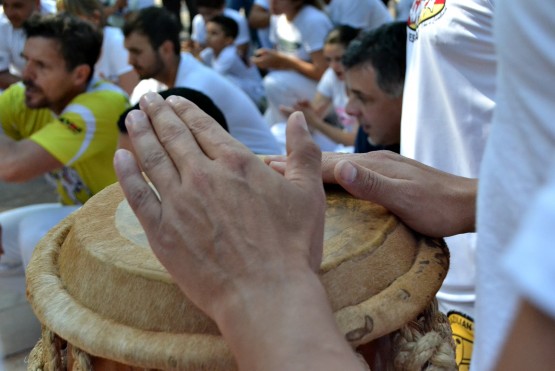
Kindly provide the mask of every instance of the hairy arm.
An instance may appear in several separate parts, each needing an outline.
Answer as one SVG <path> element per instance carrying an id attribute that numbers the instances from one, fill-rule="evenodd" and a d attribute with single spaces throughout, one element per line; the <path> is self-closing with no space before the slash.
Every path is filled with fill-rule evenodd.
<path id="1" fill-rule="evenodd" d="M 21 78 L 12 74 L 8 71 L 3 71 L 1 72 L 0 73 L 0 89 L 6 89 L 11 85 L 21 80 Z"/>
<path id="2" fill-rule="evenodd" d="M 386 151 L 378 151 L 362 154 L 324 153 L 322 159 L 322 175 L 324 183 L 337 183 L 358 198 L 375 202 L 382 205 L 398 216 L 406 224 L 416 231 L 432 237 L 443 237 L 475 231 L 476 196 L 478 183 L 477 179 L 464 178 L 443 172 L 392 152 Z M 264 159 L 274 170 L 282 173 L 287 159 L 279 156 L 270 156 Z"/>
<path id="3" fill-rule="evenodd" d="M 127 117 L 127 127 L 137 155 L 138 165 L 130 153 L 120 150 L 115 157 L 116 170 L 126 197 L 144 228 L 153 251 L 186 295 L 216 322 L 242 370 L 280 370 L 287 369 L 310 370 L 356 370 L 364 368 L 338 329 L 324 290 L 315 272 L 321 263 L 325 200 L 320 174 L 320 151 L 312 141 L 301 115 L 292 115 L 288 127 L 288 161 L 284 177 L 274 172 L 192 103 L 177 97 L 169 97 L 167 101 L 152 92 L 141 99 L 141 111 L 132 111 Z M 160 201 L 141 175 L 139 164 L 160 194 Z"/>
<path id="4" fill-rule="evenodd" d="M 24 140 L 16 141 L 0 133 L 0 180 L 8 182 L 24 182 L 63 166 L 63 164 L 42 147 L 31 140 Z"/>

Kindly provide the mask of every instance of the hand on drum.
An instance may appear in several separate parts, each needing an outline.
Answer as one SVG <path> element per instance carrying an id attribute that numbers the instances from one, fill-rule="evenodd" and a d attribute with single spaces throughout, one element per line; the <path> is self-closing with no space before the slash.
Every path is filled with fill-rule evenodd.
<path id="1" fill-rule="evenodd" d="M 338 183 L 357 198 L 369 200 L 381 204 L 399 217 L 406 224 L 420 233 L 434 237 L 444 237 L 475 230 L 475 209 L 477 180 L 455 176 L 438 170 L 416 161 L 388 151 L 377 151 L 361 154 L 324 153 L 322 159 L 322 176 L 325 183 Z M 269 156 L 264 161 L 281 174 L 285 168 L 286 158 L 281 156 Z"/>
<path id="2" fill-rule="evenodd" d="M 287 128 L 288 146 L 288 160 L 284 177 L 273 171 L 193 104 L 180 97 L 169 97 L 165 102 L 158 94 L 150 93 L 141 98 L 141 111 L 133 111 L 127 116 L 126 125 L 138 159 L 122 149 L 116 153 L 115 164 L 119 180 L 129 203 L 143 226 L 153 251 L 188 297 L 215 320 L 235 355 L 241 369 L 282 369 L 287 362 L 312 366 L 335 367 L 325 356 L 307 362 L 306 355 L 315 353 L 312 347 L 327 348 L 344 364 L 356 359 L 337 329 L 324 291 L 314 271 L 319 267 L 322 253 L 325 198 L 320 173 L 321 153 L 312 141 L 301 114 L 292 115 Z M 159 200 L 142 176 L 140 168 L 144 171 L 160 195 Z"/>

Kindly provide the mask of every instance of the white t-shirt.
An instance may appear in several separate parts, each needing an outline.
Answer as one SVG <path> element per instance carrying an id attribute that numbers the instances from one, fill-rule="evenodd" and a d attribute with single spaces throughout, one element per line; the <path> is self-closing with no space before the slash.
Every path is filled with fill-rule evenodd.
<path id="1" fill-rule="evenodd" d="M 366 29 L 370 29 L 378 27 L 383 24 L 391 21 L 392 17 L 387 8 L 381 0 L 332 0 L 326 8 L 326 11 L 332 21 L 335 25 L 348 25 L 355 28 Z"/>
<path id="2" fill-rule="evenodd" d="M 243 61 L 238 54 L 237 48 L 233 45 L 229 45 L 223 49 L 217 57 L 216 57 L 212 48 L 205 48 L 200 54 L 201 60 L 207 65 L 222 75 L 228 78 L 245 92 L 255 103 L 259 104 L 264 96 L 264 89 L 262 83 L 262 78 L 258 70 L 254 64 L 247 66 Z"/>
<path id="3" fill-rule="evenodd" d="M 229 8 L 224 8 L 223 15 L 232 19 L 236 21 L 238 25 L 238 31 L 239 31 L 234 43 L 237 46 L 250 43 L 250 36 L 248 24 L 247 19 L 239 12 L 233 9 Z M 206 36 L 205 21 L 201 14 L 197 14 L 193 19 L 192 24 L 192 28 L 191 39 L 201 45 L 205 45 Z"/>
<path id="4" fill-rule="evenodd" d="M 302 60 L 310 61 L 310 54 L 323 49 L 325 37 L 333 27 L 331 22 L 325 13 L 312 6 L 307 5 L 300 10 L 292 22 L 289 22 L 284 14 L 277 16 L 272 16 L 270 26 L 270 39 L 279 51 L 285 54 L 290 55 Z"/>
<path id="5" fill-rule="evenodd" d="M 487 0 L 458 0 L 438 1 L 416 1 L 411 11 L 407 37 L 407 71 L 403 99 L 403 111 L 401 127 L 401 154 L 447 172 L 466 177 L 477 178 L 492 118 L 494 103 L 496 62 L 493 35 L 493 3 Z M 475 233 L 446 238 L 451 254 L 451 268 L 437 297 L 444 310 L 455 309 L 473 317 L 472 304 L 475 299 Z"/>
<path id="6" fill-rule="evenodd" d="M 555 20 L 555 3 L 531 0 L 524 2 L 499 2 L 496 11 L 495 33 L 499 65 L 497 79 L 497 106 L 492 127 L 481 170 L 478 197 L 478 243 L 477 254 L 478 274 L 477 278 L 476 335 L 471 368 L 475 370 L 487 370 L 492 369 L 515 313 L 517 298 L 519 294 L 500 263 L 523 225 L 523 219 L 541 190 L 549 182 L 549 172 L 555 157 L 555 126 L 553 120 L 555 109 L 553 102 L 553 87 L 555 83 L 555 38 L 552 31 Z M 553 232 L 553 228 L 542 231 L 543 247 L 553 249 L 553 239 L 549 238 Z M 553 283 L 544 295 L 553 295 Z M 541 246 L 531 247 L 534 240 L 526 240 L 532 250 Z M 526 271 L 530 276 L 536 273 Z M 554 271 L 551 265 L 551 276 Z"/>
<path id="7" fill-rule="evenodd" d="M 345 82 L 339 79 L 332 68 L 328 68 L 324 73 L 317 86 L 317 90 L 321 95 L 331 99 L 334 110 L 342 125 L 344 130 L 348 132 L 354 132 L 354 125 L 357 123 L 356 118 L 347 114 L 345 109 L 348 102 L 348 98 L 347 96 Z"/>
<path id="8" fill-rule="evenodd" d="M 265 28 L 261 28 L 257 29 L 257 33 L 258 39 L 260 43 L 260 47 L 265 48 L 269 48 L 267 49 L 273 48 L 273 44 L 270 40 L 270 30 L 269 26 Z M 270 7 L 269 0 L 255 0 L 253 5 L 257 5 L 266 10 L 270 13 Z"/>
<path id="9" fill-rule="evenodd" d="M 175 87 L 185 87 L 197 90 L 207 95 L 224 114 L 231 135 L 257 154 L 281 154 L 281 149 L 255 104 L 244 92 L 222 76 L 197 60 L 190 53 L 181 53 L 181 59 L 175 82 Z M 164 90 L 168 87 L 153 79 L 148 79 L 140 82 L 134 90 L 131 99 L 132 104 L 136 103 L 142 95 L 148 92 Z"/>
<path id="10" fill-rule="evenodd" d="M 101 54 L 95 66 L 95 76 L 108 80 L 117 84 L 119 80 L 119 76 L 133 70 L 133 67 L 128 62 L 128 52 L 124 45 L 124 37 L 121 29 L 109 26 L 105 26 L 103 30 L 103 40 Z"/>

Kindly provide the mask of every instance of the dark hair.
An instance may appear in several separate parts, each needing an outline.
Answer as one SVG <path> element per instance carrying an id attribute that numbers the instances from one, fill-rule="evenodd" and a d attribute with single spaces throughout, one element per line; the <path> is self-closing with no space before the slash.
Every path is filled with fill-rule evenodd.
<path id="1" fill-rule="evenodd" d="M 364 31 L 358 38 L 351 42 L 342 59 L 342 63 L 345 69 L 348 70 L 363 64 L 370 64 L 374 69 L 376 73 L 376 82 L 382 91 L 392 96 L 397 97 L 401 95 L 403 91 L 406 66 L 406 22 L 391 22 L 369 31 Z"/>
<path id="2" fill-rule="evenodd" d="M 223 8 L 226 3 L 226 0 L 196 0 L 196 4 L 197 8 L 200 7 L 205 7 L 214 9 L 218 9 Z"/>
<path id="3" fill-rule="evenodd" d="M 333 28 L 327 35 L 325 39 L 325 44 L 339 44 L 346 48 L 347 48 L 351 41 L 355 39 L 360 33 L 360 29 L 356 28 L 346 25 L 340 25 Z"/>
<path id="4" fill-rule="evenodd" d="M 174 51 L 177 56 L 180 52 L 180 42 L 179 35 L 181 30 L 181 26 L 174 14 L 164 8 L 153 6 L 141 9 L 137 12 L 131 14 L 130 18 L 126 21 L 123 27 L 124 36 L 128 37 L 131 33 L 136 32 L 143 34 L 148 38 L 153 49 L 158 49 L 164 42 L 168 40 L 172 42 L 174 46 Z"/>
<path id="5" fill-rule="evenodd" d="M 216 15 L 206 23 L 212 22 L 220 25 L 223 31 L 224 35 L 233 39 L 237 37 L 239 30 L 237 22 L 233 19 L 222 15 Z"/>
<path id="6" fill-rule="evenodd" d="M 66 13 L 59 13 L 47 15 L 34 14 L 24 22 L 23 28 L 28 38 L 35 37 L 42 37 L 57 40 L 59 44 L 59 49 L 62 56 L 66 63 L 67 70 L 71 71 L 80 65 L 87 64 L 90 68 L 89 82 L 94 74 L 94 67 L 100 55 L 102 45 L 103 37 L 102 31 L 98 30 L 90 23 L 73 16 Z"/>
<path id="7" fill-rule="evenodd" d="M 197 105 L 202 110 L 211 117 L 228 132 L 228 128 L 226 120 L 222 112 L 213 102 L 208 96 L 198 91 L 188 88 L 178 87 L 176 88 L 172 88 L 158 93 L 165 99 L 172 95 L 184 97 Z M 127 130 L 125 124 L 125 120 L 128 113 L 132 110 L 139 109 L 139 105 L 137 102 L 133 107 L 129 108 L 123 113 L 120 116 L 117 123 L 120 132 L 127 133 Z"/>

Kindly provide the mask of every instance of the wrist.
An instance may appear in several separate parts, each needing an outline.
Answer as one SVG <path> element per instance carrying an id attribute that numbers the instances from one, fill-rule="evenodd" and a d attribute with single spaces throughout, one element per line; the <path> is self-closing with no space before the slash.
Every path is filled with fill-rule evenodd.
<path id="1" fill-rule="evenodd" d="M 263 282 L 259 280 L 248 280 L 239 288 L 225 298 L 220 306 L 215 309 L 214 318 L 237 360 L 240 369 L 322 369 L 321 364 L 334 365 L 325 360 L 327 356 L 344 362 L 352 357 L 358 362 L 348 344 L 338 329 L 325 291 L 316 274 L 307 266 L 303 269 L 289 269 L 274 275 L 274 279 Z"/>

